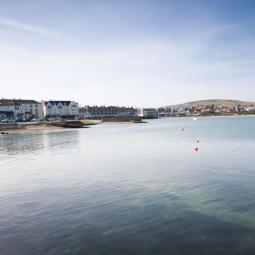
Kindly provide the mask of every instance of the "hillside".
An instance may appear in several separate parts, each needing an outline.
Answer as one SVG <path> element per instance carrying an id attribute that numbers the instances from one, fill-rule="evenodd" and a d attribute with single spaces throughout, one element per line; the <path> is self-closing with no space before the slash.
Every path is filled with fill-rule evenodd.
<path id="1" fill-rule="evenodd" d="M 215 99 L 214 99 L 211 99 L 207 100 L 203 100 L 188 102 L 182 104 L 172 105 L 171 106 L 186 108 L 189 108 L 195 106 L 201 106 L 210 105 L 214 104 L 216 106 L 225 105 L 223 106 L 228 106 L 232 107 L 238 105 L 244 106 L 255 105 L 255 102 L 244 101 L 234 100 Z"/>

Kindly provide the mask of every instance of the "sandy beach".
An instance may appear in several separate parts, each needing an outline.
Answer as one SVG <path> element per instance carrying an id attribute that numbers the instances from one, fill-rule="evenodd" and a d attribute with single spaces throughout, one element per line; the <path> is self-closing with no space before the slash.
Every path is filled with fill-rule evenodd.
<path id="1" fill-rule="evenodd" d="M 61 126 L 55 125 L 53 125 L 57 123 L 39 123 L 23 122 L 19 122 L 21 123 L 12 124 L 8 124 L 9 126 L 9 128 L 4 125 L 0 125 L 0 133 L 3 132 L 2 136 L 10 133 L 17 133 L 32 132 L 43 131 L 52 130 L 56 130 L 66 128 Z M 102 123 L 102 121 L 98 120 L 81 120 L 81 121 L 84 125 L 84 127 L 87 127 L 92 125 L 96 125 Z"/>
<path id="2" fill-rule="evenodd" d="M 57 127 L 52 125 L 44 124 L 33 124 L 29 125 L 26 125 L 22 127 L 13 128 L 7 129 L 0 129 L 0 132 L 4 132 L 4 134 L 3 135 L 7 133 L 9 134 L 12 133 L 16 133 L 33 132 L 40 131 L 51 130 L 64 129 L 61 127 Z"/>

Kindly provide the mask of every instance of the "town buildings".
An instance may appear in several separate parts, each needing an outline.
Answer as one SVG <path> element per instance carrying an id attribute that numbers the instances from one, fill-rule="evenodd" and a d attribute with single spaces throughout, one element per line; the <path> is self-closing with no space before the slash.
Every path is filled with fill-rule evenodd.
<path id="1" fill-rule="evenodd" d="M 16 120 L 14 119 L 22 118 L 22 113 L 21 106 L 13 101 L 7 101 L 5 102 L 0 102 L 0 120 L 7 119 L 5 118 Z"/>
<path id="2" fill-rule="evenodd" d="M 77 102 L 73 101 L 56 101 L 52 100 L 50 101 L 44 101 L 43 104 L 43 108 L 44 116 L 47 117 L 60 117 L 67 118 L 71 117 L 72 118 L 79 115 L 79 106 Z"/>
<path id="3" fill-rule="evenodd" d="M 154 108 L 139 108 L 138 111 L 138 116 L 145 119 L 154 119 L 158 118 L 158 111 Z"/>
<path id="4" fill-rule="evenodd" d="M 248 112 L 255 113 L 255 106 L 254 105 L 250 105 L 250 106 L 244 109 Z"/>
<path id="5" fill-rule="evenodd" d="M 86 106 L 80 109 L 80 111 L 81 117 L 85 118 L 96 119 L 117 118 L 128 118 L 132 119 L 137 117 L 137 113 L 136 109 L 132 107 L 128 107 L 110 106 Z"/>
<path id="6" fill-rule="evenodd" d="M 17 99 L 19 100 L 15 100 L 15 103 L 19 104 L 21 108 L 21 109 L 24 113 L 25 114 L 25 118 L 28 119 L 34 118 L 41 119 L 43 116 L 42 105 L 43 104 L 34 100 L 29 100 Z"/>
<path id="7" fill-rule="evenodd" d="M 224 105 L 216 104 L 218 105 L 210 104 L 206 104 L 204 105 L 199 105 L 187 107 L 180 107 L 176 106 L 170 107 L 162 107 L 157 109 L 160 117 L 173 116 L 179 117 L 182 116 L 190 116 L 194 115 L 207 116 L 214 115 L 219 116 L 223 115 L 244 114 L 254 114 L 255 112 L 255 106 L 253 105 L 241 106 L 243 105 Z"/>
<path id="8" fill-rule="evenodd" d="M 200 115 L 201 116 L 209 116 L 214 115 L 218 116 L 247 114 L 255 114 L 255 105 L 251 103 L 243 104 L 232 102 L 228 104 L 228 102 L 220 103 L 190 104 L 176 105 L 157 108 L 141 108 L 137 109 L 133 107 L 115 106 L 91 106 L 79 107 L 78 103 L 70 100 L 68 101 L 54 100 L 38 102 L 34 100 L 18 99 L 6 99 L 2 98 L 0 101 L 0 120 L 7 119 L 18 121 L 23 121 L 35 119 L 41 120 L 45 117 L 53 117 L 68 118 L 72 119 L 77 118 L 100 119 L 133 120 L 137 120 L 142 118 L 147 119 L 151 119 L 161 117 L 184 117 Z"/>
<path id="9" fill-rule="evenodd" d="M 14 120 L 26 120 L 34 118 L 41 119 L 43 116 L 42 108 L 42 104 L 41 103 L 34 100 L 14 99 L 0 99 L 0 117 L 1 119 L 6 118 L 10 118 Z"/>

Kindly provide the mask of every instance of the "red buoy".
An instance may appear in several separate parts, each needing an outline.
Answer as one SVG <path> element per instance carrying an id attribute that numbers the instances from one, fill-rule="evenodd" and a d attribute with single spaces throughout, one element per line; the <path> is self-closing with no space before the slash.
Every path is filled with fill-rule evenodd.
<path id="1" fill-rule="evenodd" d="M 199 148 L 198 147 L 194 147 L 194 151 L 197 152 L 199 151 Z"/>

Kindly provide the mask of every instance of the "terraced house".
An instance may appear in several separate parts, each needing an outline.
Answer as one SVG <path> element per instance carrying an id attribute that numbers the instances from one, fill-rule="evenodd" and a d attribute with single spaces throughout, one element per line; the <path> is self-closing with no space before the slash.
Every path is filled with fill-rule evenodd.
<path id="1" fill-rule="evenodd" d="M 15 120 L 21 118 L 22 118 L 22 113 L 23 115 L 21 108 L 19 104 L 17 104 L 13 101 L 6 101 L 0 100 L 0 120 L 6 119 L 6 118 Z"/>
<path id="2" fill-rule="evenodd" d="M 50 100 L 52 101 L 47 101 L 43 102 L 43 106 L 44 116 L 47 117 L 64 117 L 68 118 L 69 117 L 74 117 L 79 115 L 79 107 L 77 102 L 73 101 L 58 101 Z"/>
<path id="3" fill-rule="evenodd" d="M 137 110 L 132 107 L 127 107 L 121 106 L 123 107 L 117 106 L 86 106 L 80 109 L 81 113 L 81 115 L 85 118 L 99 119 L 104 118 L 102 119 L 113 118 L 133 118 L 137 117 Z"/>
<path id="4" fill-rule="evenodd" d="M 30 100 L 16 99 L 15 102 L 21 106 L 21 110 L 25 113 L 27 119 L 32 118 L 36 118 L 41 119 L 43 116 L 42 105 L 43 104 L 34 100 Z"/>
<path id="5" fill-rule="evenodd" d="M 8 117 L 9 117 L 13 119 L 24 119 L 22 120 L 36 118 L 41 119 L 43 116 L 42 108 L 42 104 L 41 103 L 34 100 L 14 99 L 0 99 L 0 103 L 2 114 L 5 114 L 7 118 Z"/>

